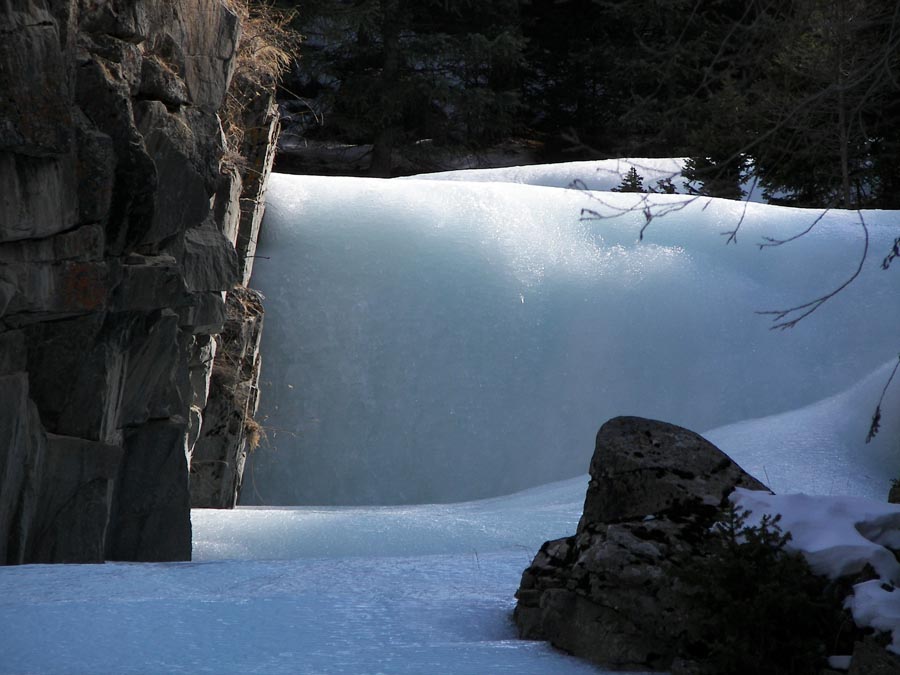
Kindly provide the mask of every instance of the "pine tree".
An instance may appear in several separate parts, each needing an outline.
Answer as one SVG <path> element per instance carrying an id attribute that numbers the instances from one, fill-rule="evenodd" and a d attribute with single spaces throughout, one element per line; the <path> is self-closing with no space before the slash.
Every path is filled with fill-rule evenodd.
<path id="1" fill-rule="evenodd" d="M 643 186 L 643 178 L 637 171 L 635 167 L 631 167 L 624 177 L 622 181 L 618 187 L 611 189 L 615 192 L 622 192 L 641 193 L 646 192 Z"/>
<path id="2" fill-rule="evenodd" d="M 781 35 L 778 52 L 760 85 L 767 95 L 759 101 L 761 117 L 768 124 L 760 129 L 762 140 L 754 150 L 760 175 L 769 196 L 799 206 L 836 206 L 853 209 L 862 206 L 895 207 L 900 204 L 898 165 L 900 161 L 900 132 L 897 119 L 900 112 L 900 6 L 889 0 L 795 0 L 792 30 Z"/>
<path id="3" fill-rule="evenodd" d="M 434 144 L 478 148 L 510 133 L 516 126 L 519 110 L 518 78 L 523 42 L 518 29 L 517 0 L 486 3 L 463 0 L 313 0 L 298 6 L 297 29 L 308 37 L 302 59 L 298 61 L 299 79 L 314 97 L 324 123 L 314 134 L 352 144 L 372 144 L 371 172 L 376 175 L 391 175 L 394 151 L 411 152 L 426 138 Z"/>

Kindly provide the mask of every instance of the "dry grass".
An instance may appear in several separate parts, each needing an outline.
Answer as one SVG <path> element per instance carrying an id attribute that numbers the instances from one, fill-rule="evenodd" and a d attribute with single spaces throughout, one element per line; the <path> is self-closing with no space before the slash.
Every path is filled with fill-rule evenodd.
<path id="1" fill-rule="evenodd" d="M 264 1 L 238 0 L 223 0 L 224 4 L 240 18 L 241 33 L 233 78 L 221 116 L 223 129 L 226 137 L 226 148 L 223 163 L 241 168 L 244 163 L 242 159 L 242 148 L 247 122 L 247 111 L 251 104 L 261 96 L 271 96 L 280 78 L 298 55 L 301 36 L 289 26 L 294 13 L 278 9 Z"/>
<path id="2" fill-rule="evenodd" d="M 273 86 L 289 66 L 298 52 L 301 36 L 289 27 L 295 13 L 278 9 L 264 2 L 251 2 L 247 0 L 223 0 L 237 14 L 241 22 L 242 29 L 236 65 L 235 77 L 244 79 L 254 84 L 267 88 Z"/>
<path id="3" fill-rule="evenodd" d="M 247 416 L 244 421 L 244 428 L 250 452 L 254 451 L 262 441 L 268 440 L 265 428 L 257 422 L 254 418 Z"/>

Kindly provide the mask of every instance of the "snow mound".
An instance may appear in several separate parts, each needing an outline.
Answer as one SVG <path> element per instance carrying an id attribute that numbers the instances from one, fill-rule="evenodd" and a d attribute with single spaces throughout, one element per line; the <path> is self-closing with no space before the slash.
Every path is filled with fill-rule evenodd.
<path id="1" fill-rule="evenodd" d="M 883 415 L 880 433 L 869 443 L 865 443 L 869 425 L 881 394 L 897 361 L 893 359 L 876 369 L 850 388 L 805 407 L 766 417 L 743 421 L 704 432 L 704 436 L 731 457 L 747 471 L 764 482 L 776 493 L 802 492 L 826 495 L 850 495 L 878 499 L 887 496 L 889 478 L 900 474 L 900 415 L 893 413 Z M 900 386 L 895 385 L 887 390 L 882 406 L 884 411 L 900 411 Z M 831 467 L 827 472 L 816 469 L 825 466 Z"/>
<path id="2" fill-rule="evenodd" d="M 679 193 L 687 193 L 686 183 L 681 175 L 684 163 L 684 158 L 623 158 L 615 159 L 569 162 L 553 164 L 521 166 L 490 169 L 469 169 L 416 175 L 399 180 L 409 179 L 516 183 L 530 185 L 563 188 L 569 188 L 577 180 L 585 190 L 609 191 L 619 186 L 632 167 L 643 177 L 645 188 L 655 187 L 658 180 L 671 180 Z"/>
<path id="3" fill-rule="evenodd" d="M 561 188 L 573 188 L 596 191 L 610 191 L 619 187 L 632 167 L 643 180 L 643 186 L 646 191 L 665 192 L 664 187 L 660 184 L 669 182 L 677 194 L 691 194 L 691 188 L 698 188 L 682 176 L 685 158 L 621 158 L 614 159 L 568 162 L 552 164 L 519 166 L 490 169 L 469 169 L 423 174 L 397 179 L 402 180 L 412 179 L 487 182 L 502 182 Z M 742 185 L 747 202 L 765 202 L 763 191 L 753 179 L 748 177 Z"/>
<path id="4" fill-rule="evenodd" d="M 243 507 L 230 511 L 196 509 L 192 513 L 193 535 L 193 557 L 194 561 L 237 559 L 288 559 L 372 556 L 424 556 L 440 554 L 480 555 L 490 551 L 511 550 L 523 552 L 523 563 L 547 540 L 575 531 L 582 509 L 588 480 L 585 476 L 542 486 L 504 497 L 464 503 L 389 507 Z"/>

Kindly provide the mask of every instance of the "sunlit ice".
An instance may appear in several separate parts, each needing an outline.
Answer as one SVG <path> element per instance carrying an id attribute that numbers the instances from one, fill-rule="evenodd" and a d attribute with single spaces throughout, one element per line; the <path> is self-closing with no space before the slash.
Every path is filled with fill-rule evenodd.
<path id="1" fill-rule="evenodd" d="M 822 212 L 680 195 L 639 195 L 541 186 L 541 167 L 529 167 L 527 185 L 513 181 L 524 169 L 479 172 L 480 181 L 435 179 L 391 180 L 274 176 L 254 280 L 267 299 L 261 417 L 269 439 L 251 458 L 242 499 L 247 504 L 386 504 L 448 502 L 495 496 L 585 473 L 599 424 L 618 413 L 658 418 L 704 432 L 767 416 L 766 448 L 759 433 L 723 449 L 748 459 L 765 452 L 765 471 L 795 488 L 848 489 L 856 494 L 883 497 L 899 463 L 890 432 L 864 444 L 885 363 L 894 359 L 900 318 L 894 308 L 898 281 L 879 265 L 894 236 L 893 212 L 863 212 L 870 254 L 858 278 L 791 329 L 773 330 L 773 316 L 757 312 L 794 307 L 834 290 L 853 274 L 866 241 L 857 213 Z M 788 414 L 849 390 L 878 369 L 880 373 L 841 415 L 793 417 Z M 594 179 L 588 165 L 580 163 L 545 168 L 551 186 Z M 820 455 L 840 446 L 841 462 L 807 462 L 800 437 Z M 786 245 L 761 248 L 757 244 L 795 236 L 815 221 L 812 232 Z M 848 468 L 858 461 L 868 466 L 861 481 Z M 792 442 L 779 448 L 772 435 L 790 435 Z M 739 229 L 735 242 L 722 234 Z"/>

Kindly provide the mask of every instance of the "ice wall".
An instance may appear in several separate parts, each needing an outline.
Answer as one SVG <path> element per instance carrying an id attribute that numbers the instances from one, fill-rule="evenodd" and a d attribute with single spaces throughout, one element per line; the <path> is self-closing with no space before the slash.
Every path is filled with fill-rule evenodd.
<path id="1" fill-rule="evenodd" d="M 898 277 L 878 267 L 894 236 L 893 213 L 867 212 L 872 255 L 860 279 L 791 331 L 770 331 L 770 321 L 753 311 L 791 306 L 834 289 L 854 271 L 864 240 L 854 214 L 829 213 L 806 238 L 762 252 L 754 245 L 764 236 L 788 237 L 808 227 L 816 213 L 749 203 L 736 245 L 726 246 L 720 233 L 736 226 L 746 205 L 734 202 L 655 195 L 652 210 L 675 207 L 666 217 L 655 220 L 639 243 L 645 205 L 636 195 L 582 192 L 530 185 L 437 181 L 273 176 L 264 238 L 260 243 L 254 281 L 266 296 L 267 321 L 261 414 L 270 441 L 251 457 L 242 503 L 289 504 L 425 503 L 479 498 L 582 474 L 589 463 L 597 426 L 618 413 L 655 417 L 701 430 L 803 407 L 851 386 L 896 354 L 900 317 L 895 310 Z M 579 220 L 585 206 L 610 217 L 595 221 Z"/>

